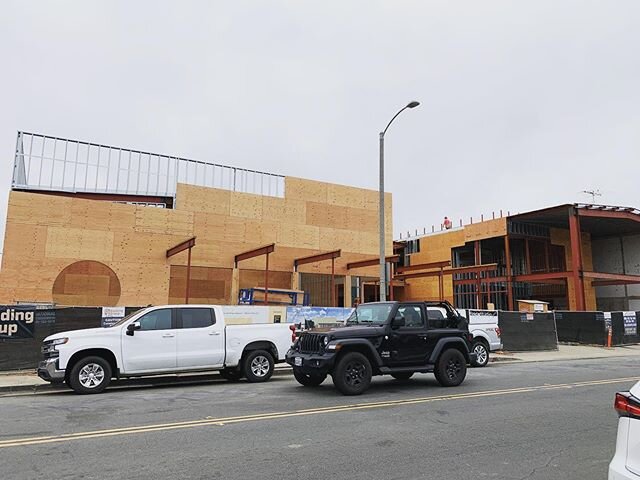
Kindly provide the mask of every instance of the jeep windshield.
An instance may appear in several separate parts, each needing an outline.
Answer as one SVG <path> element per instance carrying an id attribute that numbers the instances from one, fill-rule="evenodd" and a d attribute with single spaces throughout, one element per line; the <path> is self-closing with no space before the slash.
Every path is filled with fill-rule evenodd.
<path id="1" fill-rule="evenodd" d="M 372 304 L 370 305 L 364 304 L 356 307 L 356 308 L 346 322 L 346 325 L 364 324 L 365 325 L 383 325 L 387 320 L 391 311 L 393 304 Z"/>

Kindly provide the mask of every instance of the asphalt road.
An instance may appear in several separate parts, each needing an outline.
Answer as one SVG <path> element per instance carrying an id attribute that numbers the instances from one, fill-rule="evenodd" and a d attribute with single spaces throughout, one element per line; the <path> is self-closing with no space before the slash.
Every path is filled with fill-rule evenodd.
<path id="1" fill-rule="evenodd" d="M 359 397 L 343 397 L 335 391 L 329 378 L 319 389 L 301 387 L 290 377 L 275 377 L 266 384 L 216 382 L 200 385 L 118 389 L 95 396 L 79 396 L 69 392 L 0 398 L 0 477 L 4 479 L 249 479 L 316 479 L 320 478 L 381 479 L 604 479 L 614 449 L 617 419 L 612 407 L 614 392 L 630 387 L 640 375 L 640 359 L 630 357 L 597 361 L 552 362 L 502 365 L 470 370 L 463 386 L 447 389 L 439 387 L 431 375 L 417 375 L 406 384 L 386 377 L 377 377 L 370 391 Z"/>

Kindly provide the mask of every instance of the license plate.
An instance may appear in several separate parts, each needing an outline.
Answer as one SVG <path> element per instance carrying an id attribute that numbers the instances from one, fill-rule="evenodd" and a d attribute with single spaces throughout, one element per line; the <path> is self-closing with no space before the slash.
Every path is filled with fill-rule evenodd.
<path id="1" fill-rule="evenodd" d="M 294 362 L 295 366 L 302 366 L 303 360 L 301 357 L 295 357 Z"/>

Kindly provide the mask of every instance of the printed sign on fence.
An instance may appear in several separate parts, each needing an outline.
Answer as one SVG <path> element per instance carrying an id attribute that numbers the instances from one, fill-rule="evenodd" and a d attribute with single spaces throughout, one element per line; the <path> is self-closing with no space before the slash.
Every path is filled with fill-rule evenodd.
<path id="1" fill-rule="evenodd" d="M 632 311 L 628 312 L 623 312 L 624 332 L 624 336 L 633 336 L 637 335 L 637 321 L 636 312 Z"/>
<path id="2" fill-rule="evenodd" d="M 354 310 L 353 308 L 325 307 L 313 307 L 289 306 L 287 309 L 287 323 L 303 323 L 310 320 L 314 322 L 316 326 L 325 325 L 334 325 L 344 323 Z"/>
<path id="3" fill-rule="evenodd" d="M 0 338 L 6 339 L 19 338 L 32 338 L 34 334 L 35 311 L 32 309 L 28 309 L 17 307 L 12 308 L 4 307 L 0 312 Z"/>
<path id="4" fill-rule="evenodd" d="M 125 317 L 125 307 L 102 307 L 102 321 L 101 323 L 103 327 L 110 327 L 116 324 L 120 320 Z"/>

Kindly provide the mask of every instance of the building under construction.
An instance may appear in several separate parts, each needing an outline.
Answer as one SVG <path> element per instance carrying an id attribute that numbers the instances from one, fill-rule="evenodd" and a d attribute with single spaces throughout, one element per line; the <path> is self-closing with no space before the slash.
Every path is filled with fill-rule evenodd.
<path id="1" fill-rule="evenodd" d="M 5 304 L 37 302 L 79 306 L 134 306 L 183 302 L 237 304 L 243 290 L 263 302 L 300 303 L 295 292 L 302 292 L 310 304 L 325 306 L 350 306 L 354 298 L 373 299 L 378 271 L 378 192 L 255 171 L 179 157 L 24 132 L 18 133 L 0 277 L 0 302 Z M 391 195 L 387 194 L 386 214 L 387 252 L 393 253 Z"/>
<path id="2" fill-rule="evenodd" d="M 640 209 L 584 204 L 567 204 L 530 212 L 502 217 L 419 236 L 394 244 L 395 251 L 402 254 L 402 260 L 395 270 L 394 281 L 396 292 L 406 298 L 447 298 L 460 308 L 486 308 L 492 305 L 497 309 L 515 310 L 518 300 L 548 301 L 550 308 L 566 310 L 640 310 Z"/>

